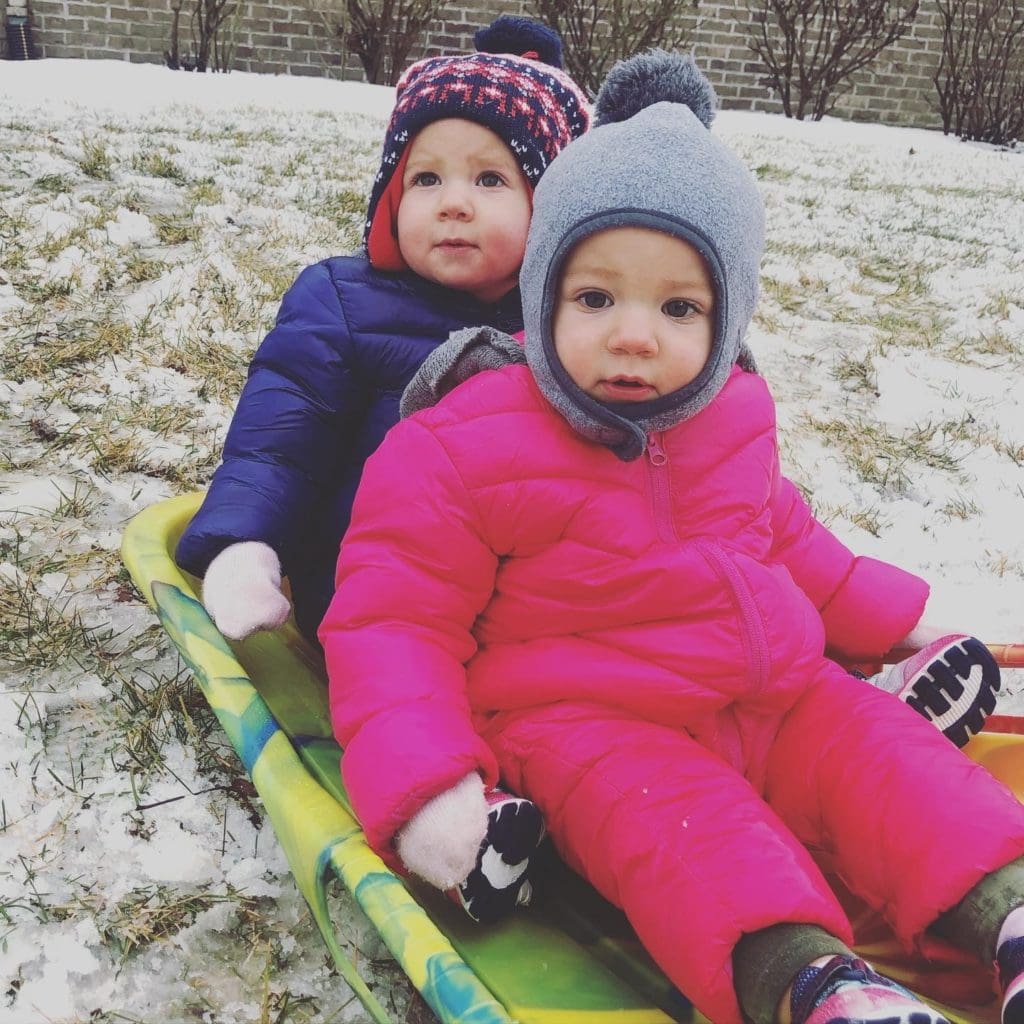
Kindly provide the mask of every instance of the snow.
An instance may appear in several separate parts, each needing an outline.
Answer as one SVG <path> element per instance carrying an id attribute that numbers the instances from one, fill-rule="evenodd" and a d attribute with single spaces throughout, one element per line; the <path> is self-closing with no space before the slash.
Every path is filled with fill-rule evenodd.
<path id="1" fill-rule="evenodd" d="M 214 466 L 249 353 L 272 321 L 282 289 L 302 266 L 337 251 L 360 230 L 358 201 L 369 187 L 393 90 L 359 84 L 235 73 L 203 76 L 121 61 L 0 62 L 0 626 L 11 658 L 0 666 L 0 1024 L 45 1020 L 188 1019 L 224 1022 L 270 1019 L 284 1005 L 295 1021 L 364 1020 L 342 982 L 331 973 L 280 848 L 258 811 L 229 788 L 241 770 L 147 608 L 128 589 L 117 559 L 120 531 L 134 512 L 202 482 Z M 935 133 L 837 121 L 798 123 L 761 113 L 722 112 L 715 128 L 758 173 L 770 222 L 762 306 L 748 340 L 778 399 L 785 466 L 837 533 L 858 551 L 900 563 L 935 582 L 928 618 L 1000 643 L 1024 638 L 1024 161 L 1019 153 L 962 143 Z M 371 931 L 348 904 L 343 914 L 364 964 L 398 1006 L 409 998 Z M 174 927 L 126 947 L 147 906 L 175 910 Z M 112 161 L 108 178 L 83 172 L 95 142 Z M 1024 710 L 1021 680 L 1010 678 L 1002 710 Z"/>
<path id="2" fill-rule="evenodd" d="M 207 112 L 250 108 L 285 113 L 325 110 L 340 113 L 357 113 L 386 119 L 393 105 L 393 89 L 359 83 L 277 75 L 261 75 L 239 72 L 223 75 L 179 73 L 158 65 L 101 60 L 85 62 L 75 60 L 49 59 L 22 63 L 6 62 L 0 67 L 0 94 L 20 106 L 27 102 L 45 104 L 60 113 L 106 111 L 135 115 L 171 108 Z"/>

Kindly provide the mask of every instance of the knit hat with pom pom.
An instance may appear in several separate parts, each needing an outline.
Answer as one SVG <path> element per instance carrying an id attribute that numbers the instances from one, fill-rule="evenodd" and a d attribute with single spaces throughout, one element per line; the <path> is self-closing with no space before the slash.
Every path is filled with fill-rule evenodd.
<path id="1" fill-rule="evenodd" d="M 561 68 L 562 47 L 559 35 L 543 24 L 524 18 L 503 15 L 474 35 L 476 54 L 427 58 L 408 67 L 396 86 L 396 102 L 385 136 L 382 161 L 371 192 L 364 237 L 371 264 L 378 270 L 406 270 L 397 240 L 397 209 L 402 196 L 402 177 L 411 139 L 429 123 L 448 118 L 468 119 L 490 129 L 504 141 L 514 155 L 531 190 L 559 151 L 588 128 L 590 116 L 586 95 Z"/>
<path id="2" fill-rule="evenodd" d="M 752 370 L 753 362 L 743 340 L 757 301 L 759 267 L 764 241 L 764 209 L 755 180 L 736 155 L 709 131 L 717 101 L 712 88 L 691 58 L 654 50 L 617 64 L 608 75 L 595 103 L 595 127 L 557 156 L 535 192 L 533 218 L 520 277 L 528 362 L 543 394 L 577 431 L 612 448 L 623 459 L 635 459 L 645 451 L 648 435 L 696 415 L 719 393 L 737 361 Z M 715 292 L 715 333 L 708 361 L 694 381 L 672 393 L 644 402 L 609 405 L 590 397 L 571 379 L 557 355 L 551 330 L 563 264 L 575 245 L 601 230 L 627 226 L 653 229 L 680 238 L 696 248 L 706 264 Z"/>

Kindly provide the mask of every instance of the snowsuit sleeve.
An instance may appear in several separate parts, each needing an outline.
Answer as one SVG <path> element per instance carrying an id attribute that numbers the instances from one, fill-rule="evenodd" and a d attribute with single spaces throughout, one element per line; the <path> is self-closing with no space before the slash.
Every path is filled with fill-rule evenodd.
<path id="1" fill-rule="evenodd" d="M 475 770 L 491 785 L 497 780 L 494 755 L 473 728 L 467 695 L 465 665 L 477 648 L 470 629 L 492 595 L 498 558 L 481 534 L 475 505 L 445 450 L 430 430 L 415 418 L 398 424 L 366 466 L 338 563 L 336 594 L 319 631 L 330 679 L 330 707 L 335 734 L 344 749 L 343 776 L 353 806 L 372 847 L 391 865 L 398 866 L 391 846 L 394 833 L 429 800 Z"/>
<path id="2" fill-rule="evenodd" d="M 338 454 L 349 441 L 366 397 L 352 371 L 352 342 L 336 284 L 327 265 L 320 263 L 304 269 L 284 298 L 275 325 L 256 352 L 226 438 L 223 461 L 215 473 L 203 505 L 180 540 L 175 556 L 180 566 L 201 577 L 214 557 L 229 545 L 242 541 L 263 541 L 276 551 L 287 575 L 308 509 L 324 504 L 327 485 L 333 476 Z"/>
<path id="3" fill-rule="evenodd" d="M 856 556 L 829 530 L 816 519 L 794 484 L 782 474 L 776 462 L 771 497 L 773 540 L 772 556 L 787 567 L 796 583 L 819 609 L 825 626 L 828 651 L 841 659 L 876 658 L 886 652 L 920 622 L 929 590 L 927 582 L 889 563 L 863 556 Z"/>

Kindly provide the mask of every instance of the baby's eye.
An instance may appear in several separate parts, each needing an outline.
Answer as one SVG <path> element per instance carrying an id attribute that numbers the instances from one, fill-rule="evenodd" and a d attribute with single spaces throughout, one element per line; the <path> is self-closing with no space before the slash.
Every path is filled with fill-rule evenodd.
<path id="1" fill-rule="evenodd" d="M 418 186 L 425 187 L 434 186 L 440 183 L 440 178 L 435 172 L 423 171 L 415 174 L 410 182 L 412 187 Z"/>
<path id="2" fill-rule="evenodd" d="M 577 295 L 577 301 L 587 308 L 595 310 L 605 308 L 612 304 L 610 297 L 599 291 L 586 291 Z"/>
<path id="3" fill-rule="evenodd" d="M 496 188 L 505 185 L 505 179 L 498 172 L 488 171 L 482 173 L 477 180 L 478 184 L 486 188 Z"/>
<path id="4" fill-rule="evenodd" d="M 674 299 L 665 303 L 662 308 L 664 313 L 670 317 L 676 319 L 683 319 L 697 311 L 697 307 L 692 303 L 686 300 Z"/>

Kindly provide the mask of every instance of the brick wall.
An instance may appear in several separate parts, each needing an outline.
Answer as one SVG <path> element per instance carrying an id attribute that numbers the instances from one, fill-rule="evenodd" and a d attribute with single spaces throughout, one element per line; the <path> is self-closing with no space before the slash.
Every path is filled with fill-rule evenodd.
<path id="1" fill-rule="evenodd" d="M 142 62 L 162 62 L 171 37 L 170 0 L 29 0 L 34 40 L 38 56 L 121 59 Z M 343 61 L 340 45 L 332 39 L 318 10 L 334 0 L 245 0 L 235 36 L 235 69 L 246 71 L 354 78 L 362 78 L 362 70 L 353 54 Z M 912 31 L 883 54 L 874 66 L 852 77 L 853 88 L 838 101 L 834 113 L 844 117 L 926 127 L 940 127 L 932 78 L 938 62 L 941 32 L 935 0 L 923 0 Z M 781 105 L 763 81 L 763 72 L 748 46 L 753 17 L 745 1 L 721 2 L 702 1 L 699 13 L 683 15 L 690 28 L 697 62 L 707 71 L 725 107 L 778 111 Z M 530 13 L 529 0 L 500 4 L 491 0 L 454 0 L 411 57 L 470 48 L 472 32 L 499 13 Z M 187 17 L 183 14 L 179 39 L 183 55 L 191 44 Z M 0 0 L 0 17 L 11 4 L 19 0 Z"/>

